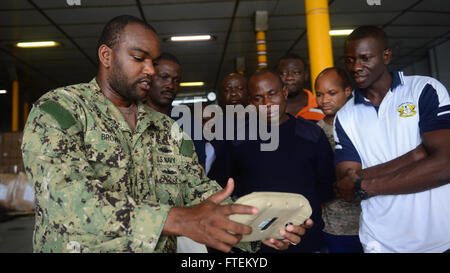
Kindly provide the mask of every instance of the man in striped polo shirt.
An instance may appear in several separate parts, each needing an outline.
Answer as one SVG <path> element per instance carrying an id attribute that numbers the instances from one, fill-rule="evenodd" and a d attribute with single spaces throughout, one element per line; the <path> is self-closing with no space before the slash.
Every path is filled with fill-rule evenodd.
<path id="1" fill-rule="evenodd" d="M 336 146 L 336 157 L 337 187 L 341 196 L 347 200 L 360 199 L 362 209 L 359 234 L 365 252 L 444 252 L 450 248 L 450 198 L 450 102 L 449 93 L 443 85 L 433 78 L 422 76 L 404 76 L 402 72 L 389 72 L 387 66 L 392 58 L 386 35 L 380 28 L 369 26 L 356 28 L 345 42 L 345 65 L 357 86 L 354 92 L 354 97 L 337 113 L 334 125 Z"/>

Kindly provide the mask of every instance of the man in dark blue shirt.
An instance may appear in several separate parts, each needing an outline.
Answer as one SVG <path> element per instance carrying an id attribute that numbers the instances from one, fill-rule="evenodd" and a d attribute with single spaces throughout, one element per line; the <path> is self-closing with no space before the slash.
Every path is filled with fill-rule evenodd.
<path id="1" fill-rule="evenodd" d="M 335 180 L 333 164 L 333 153 L 327 138 L 322 130 L 315 124 L 302 118 L 297 119 L 286 113 L 287 90 L 283 85 L 281 80 L 275 72 L 268 70 L 263 70 L 256 73 L 250 78 L 248 87 L 249 97 L 249 102 L 257 107 L 265 105 L 267 109 L 267 120 L 278 119 L 278 125 L 272 125 L 271 130 L 279 130 L 279 139 L 278 148 L 273 151 L 261 151 L 261 144 L 269 142 L 269 140 L 264 141 L 259 138 L 255 140 L 236 140 L 228 142 L 229 161 L 225 168 L 226 175 L 235 179 L 235 190 L 234 194 L 238 197 L 257 191 L 268 191 L 298 193 L 303 195 L 308 199 L 313 210 L 311 218 L 314 222 L 314 226 L 307 231 L 300 244 L 289 248 L 286 252 L 319 252 L 325 247 L 322 231 L 324 225 L 321 216 L 321 204 L 333 198 L 332 184 Z M 273 252 L 270 248 L 263 245 L 260 252 Z M 272 106 L 278 106 L 280 111 L 274 111 Z M 248 131 L 251 126 L 247 126 L 246 138 L 249 137 Z"/>

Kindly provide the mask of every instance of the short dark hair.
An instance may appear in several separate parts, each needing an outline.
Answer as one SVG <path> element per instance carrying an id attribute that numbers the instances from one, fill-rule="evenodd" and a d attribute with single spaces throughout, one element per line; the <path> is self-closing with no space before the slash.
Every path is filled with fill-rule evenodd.
<path id="1" fill-rule="evenodd" d="M 384 49 L 388 49 L 388 39 L 386 34 L 382 29 L 375 26 L 369 26 L 371 25 L 367 26 L 361 26 L 355 29 L 346 39 L 346 43 L 350 41 L 354 41 L 369 37 L 372 37 L 379 41 Z"/>
<path id="2" fill-rule="evenodd" d="M 161 54 L 156 61 L 157 63 L 160 60 L 165 60 L 173 62 L 181 66 L 181 64 L 176 56 L 170 53 L 166 52 L 162 52 Z"/>
<path id="3" fill-rule="evenodd" d="M 277 79 L 282 87 L 284 86 L 284 84 L 281 78 L 278 73 L 271 69 L 267 68 L 262 68 L 264 69 L 259 70 L 252 75 L 249 80 L 248 83 L 250 83 L 250 82 L 253 77 L 260 76 L 260 75 L 268 73 L 274 75 Z"/>
<path id="4" fill-rule="evenodd" d="M 134 24 L 138 24 L 146 28 L 151 30 L 156 33 L 155 29 L 151 25 L 137 17 L 129 15 L 122 15 L 116 17 L 112 19 L 107 23 L 103 29 L 97 45 L 97 52 L 100 46 L 104 44 L 111 48 L 115 47 L 119 41 L 119 40 L 124 28 L 129 24 L 133 23 Z"/>
<path id="5" fill-rule="evenodd" d="M 234 72 L 226 74 L 223 80 L 223 84 L 228 78 L 232 77 L 236 77 L 240 78 L 244 80 L 244 82 L 247 82 L 248 81 L 246 77 L 243 75 L 237 72 Z"/>
<path id="6" fill-rule="evenodd" d="M 299 60 L 303 63 L 305 71 L 307 68 L 307 64 L 305 60 L 301 57 L 298 55 L 294 53 L 289 53 L 284 55 L 279 59 L 278 65 L 282 60 L 291 59 L 295 59 Z"/>
<path id="7" fill-rule="evenodd" d="M 341 87 L 344 89 L 348 87 L 351 87 L 350 80 L 348 75 L 344 69 L 340 67 L 328 67 L 330 68 L 326 68 L 320 72 L 316 78 L 315 84 L 316 82 L 317 84 L 318 79 L 323 75 L 331 71 L 335 71 L 338 75 L 341 81 Z"/>

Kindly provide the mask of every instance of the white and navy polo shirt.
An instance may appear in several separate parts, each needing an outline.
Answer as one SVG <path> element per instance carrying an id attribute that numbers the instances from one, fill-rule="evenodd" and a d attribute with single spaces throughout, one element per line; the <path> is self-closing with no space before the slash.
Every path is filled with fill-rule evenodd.
<path id="1" fill-rule="evenodd" d="M 363 96 L 360 89 L 354 90 L 354 95 L 336 115 L 334 124 L 335 150 L 335 164 L 345 161 L 361 162 L 363 169 L 389 161 L 405 154 L 421 144 L 421 135 L 427 132 L 442 129 L 450 129 L 450 99 L 448 91 L 440 82 L 430 77 L 420 76 L 404 76 L 402 72 L 392 72 L 393 82 L 391 88 L 386 94 L 379 106 L 375 105 Z M 418 193 L 397 195 L 382 195 L 373 197 L 361 202 L 362 210 L 360 222 L 360 238 L 366 252 L 374 251 L 387 252 L 441 252 L 450 249 L 450 183 L 440 187 Z"/>

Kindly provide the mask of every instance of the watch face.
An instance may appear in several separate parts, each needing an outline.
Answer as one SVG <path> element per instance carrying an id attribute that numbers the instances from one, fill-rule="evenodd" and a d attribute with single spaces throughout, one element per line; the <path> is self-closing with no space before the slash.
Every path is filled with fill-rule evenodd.
<path id="1" fill-rule="evenodd" d="M 355 183 L 354 193 L 356 197 L 360 200 L 364 200 L 368 199 L 369 196 L 368 196 L 367 192 L 362 189 L 361 188 L 361 183 L 362 179 L 358 179 Z"/>
<path id="2" fill-rule="evenodd" d="M 356 197 L 361 200 L 365 200 L 368 199 L 368 195 L 364 190 L 360 189 L 359 190 L 355 192 Z"/>

